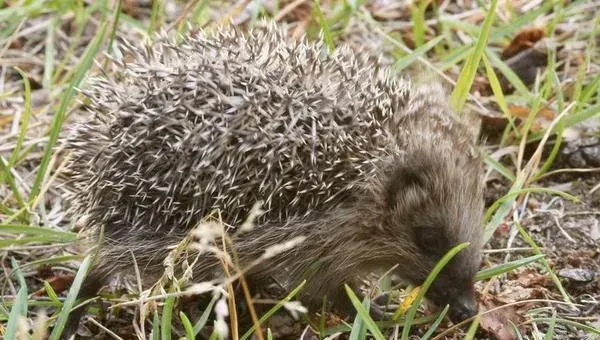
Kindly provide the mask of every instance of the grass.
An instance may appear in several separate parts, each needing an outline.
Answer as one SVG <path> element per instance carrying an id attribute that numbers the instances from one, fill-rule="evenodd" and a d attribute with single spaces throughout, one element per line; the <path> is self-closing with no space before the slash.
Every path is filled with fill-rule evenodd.
<path id="1" fill-rule="evenodd" d="M 498 0 L 492 0 L 484 22 L 475 46 L 469 55 L 459 75 L 454 89 L 450 98 L 450 105 L 458 112 L 462 112 L 463 107 L 467 99 L 467 95 L 471 88 L 477 71 L 479 67 L 479 63 L 482 57 L 488 38 L 495 14 L 497 4 Z"/>
<path id="2" fill-rule="evenodd" d="M 503 119 L 503 129 L 497 141 L 488 141 L 485 150 L 487 172 L 502 179 L 504 191 L 488 206 L 485 218 L 486 248 L 507 248 L 506 253 L 485 256 L 486 265 L 476 276 L 480 290 L 487 293 L 493 283 L 506 283 L 522 269 L 532 270 L 551 279 L 549 299 L 532 302 L 536 307 L 545 306 L 544 310 L 519 310 L 526 320 L 511 327 L 518 338 L 529 338 L 540 329 L 545 339 L 553 338 L 559 330 L 600 335 L 599 325 L 575 319 L 554 306 L 562 301 L 574 307 L 575 292 L 561 282 L 552 259 L 556 255 L 540 245 L 539 235 L 521 222 L 533 211 L 527 204 L 532 200 L 586 200 L 575 193 L 548 187 L 551 174 L 563 173 L 558 162 L 566 131 L 592 124 L 600 115 L 600 73 L 597 44 L 600 31 L 600 17 L 588 14 L 599 10 L 598 4 L 582 0 L 570 1 L 546 0 L 524 12 L 501 1 L 476 1 L 473 8 L 457 8 L 455 2 L 419 0 L 405 11 L 393 7 L 380 9 L 366 1 L 274 1 L 274 11 L 255 0 L 233 4 L 206 0 L 183 3 L 169 0 L 153 1 L 149 7 L 125 1 L 64 2 L 54 0 L 0 1 L 0 197 L 0 263 L 5 271 L 0 302 L 0 335 L 7 339 L 58 339 L 69 312 L 79 304 L 75 297 L 92 262 L 91 256 L 83 257 L 75 246 L 77 235 L 64 215 L 63 189 L 58 176 L 65 157 L 63 140 L 71 114 L 77 111 L 83 100 L 77 90 L 85 87 L 87 77 L 97 71 L 97 65 L 107 65 L 120 36 L 140 41 L 165 28 L 187 32 L 187 22 L 207 26 L 243 17 L 245 8 L 249 10 L 248 22 L 254 23 L 262 15 L 290 23 L 298 31 L 316 40 L 319 31 L 329 51 L 345 43 L 372 51 L 399 72 L 418 69 L 435 74 L 452 87 L 449 102 L 458 111 Z M 448 252 L 421 287 L 410 308 L 390 321 L 375 321 L 368 315 L 369 299 L 362 300 L 348 288 L 348 298 L 358 312 L 352 324 L 327 325 L 322 314 L 318 326 L 305 320 L 322 339 L 336 333 L 348 334 L 351 339 L 384 338 L 406 339 L 413 333 L 424 339 L 440 339 L 457 333 L 468 339 L 477 338 L 484 320 L 491 312 L 487 311 L 464 323 L 467 328 L 449 327 L 444 322 L 448 307 L 432 314 L 423 314 L 423 296 L 441 269 L 461 247 Z M 207 330 L 220 298 L 216 293 L 198 318 L 179 311 L 183 291 L 158 289 L 141 298 L 126 300 L 107 294 L 102 297 L 113 305 L 106 313 L 129 308 L 146 311 L 136 323 L 135 337 L 158 339 L 190 339 Z M 501 57 L 503 49 L 520 30 L 539 25 L 555 44 L 549 46 L 547 68 L 539 71 L 531 85 Z M 272 316 L 293 301 L 302 290 L 302 284 L 256 319 L 256 323 L 264 327 Z M 56 291 L 47 277 L 39 276 L 42 270 L 74 276 L 69 288 Z M 258 328 L 238 329 L 233 315 L 232 338 L 246 340 L 254 334 Z M 532 251 L 510 261 L 512 243 L 530 246 Z M 554 116 L 539 129 L 541 110 L 553 110 Z M 515 117 L 514 106 L 527 107 L 527 117 Z M 500 159 L 490 157 L 496 150 L 513 149 Z M 99 308 L 91 308 L 91 314 L 102 328 Z M 255 335 L 269 339 L 274 337 L 270 329 Z M 494 308 L 500 309 L 518 305 L 522 300 Z M 498 233 L 507 225 L 513 236 Z M 210 338 L 219 339 L 219 333 L 209 330 Z M 173 15 L 173 6 L 186 10 Z M 508 93 L 504 83 L 515 89 Z"/>

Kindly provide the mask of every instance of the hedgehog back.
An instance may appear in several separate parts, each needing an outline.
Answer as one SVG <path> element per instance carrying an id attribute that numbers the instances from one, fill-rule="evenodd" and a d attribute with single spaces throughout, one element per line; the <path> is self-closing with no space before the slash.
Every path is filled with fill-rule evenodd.
<path id="1" fill-rule="evenodd" d="M 92 226 L 104 223 L 109 234 L 113 236 L 138 230 L 170 232 L 188 230 L 190 226 L 215 208 L 220 209 L 225 222 L 233 224 L 242 221 L 255 202 L 262 201 L 267 212 L 262 218 L 271 221 L 281 221 L 331 208 L 349 195 L 354 188 L 374 173 L 377 163 L 388 156 L 389 134 L 387 127 L 393 112 L 399 112 L 406 100 L 408 84 L 401 80 L 390 79 L 385 70 L 375 69 L 364 55 L 342 48 L 331 54 L 325 53 L 322 45 L 293 40 L 282 31 L 271 26 L 245 35 L 234 29 L 225 29 L 212 36 L 201 33 L 187 36 L 178 44 L 171 38 L 163 36 L 142 49 L 127 44 L 124 53 L 136 56 L 132 62 L 116 63 L 115 78 L 103 77 L 94 79 L 86 93 L 90 100 L 89 109 L 93 116 L 89 121 L 77 125 L 69 143 L 74 155 L 68 167 L 74 187 L 72 200 L 76 212 L 87 215 Z"/>

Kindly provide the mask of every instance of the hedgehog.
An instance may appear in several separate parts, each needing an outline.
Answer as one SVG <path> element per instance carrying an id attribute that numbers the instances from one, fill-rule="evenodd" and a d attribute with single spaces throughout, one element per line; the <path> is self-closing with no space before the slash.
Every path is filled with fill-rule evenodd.
<path id="1" fill-rule="evenodd" d="M 322 41 L 290 37 L 280 24 L 267 22 L 245 31 L 230 25 L 209 33 L 199 30 L 175 38 L 163 33 L 149 43 L 137 45 L 122 41 L 124 58 L 114 60 L 116 71 L 91 79 L 85 91 L 87 120 L 73 125 L 67 144 L 71 157 L 66 169 L 69 178 L 71 213 L 82 218 L 85 230 L 93 230 L 103 240 L 95 263 L 81 289 L 79 298 L 93 297 L 113 276 L 130 274 L 134 256 L 145 286 L 161 275 L 171 246 L 181 240 L 210 212 L 219 211 L 221 219 L 229 228 L 241 267 L 255 262 L 268 248 L 301 237 L 304 241 L 250 268 L 243 276 L 253 289 L 278 279 L 290 289 L 307 280 L 299 299 L 310 308 L 319 310 L 324 295 L 335 306 L 349 306 L 344 284 L 356 289 L 361 275 L 390 269 L 408 283 L 421 284 L 441 257 L 455 245 L 468 241 L 471 245 L 456 255 L 437 277 L 425 296 L 436 306 L 450 305 L 450 319 L 462 320 L 478 313 L 473 279 L 481 263 L 483 198 L 482 165 L 476 130 L 466 116 L 450 109 L 445 87 L 436 81 L 420 81 L 399 76 L 365 52 L 342 45 L 329 52 Z M 201 256 L 193 267 L 193 281 L 211 280 L 223 275 L 215 256 Z M 263 212 L 254 220 L 254 228 L 241 234 L 235 231 L 259 201 Z M 66 332 L 73 332 L 82 316 L 83 308 L 72 312 Z"/>

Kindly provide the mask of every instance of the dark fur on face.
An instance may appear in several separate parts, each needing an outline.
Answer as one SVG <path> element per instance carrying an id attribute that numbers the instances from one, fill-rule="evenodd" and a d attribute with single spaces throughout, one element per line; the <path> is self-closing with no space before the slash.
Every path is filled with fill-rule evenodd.
<path id="1" fill-rule="evenodd" d="M 480 157 L 468 140 L 472 135 L 466 125 L 458 123 L 439 133 L 437 115 L 429 115 L 423 110 L 422 115 L 412 120 L 404 120 L 402 125 L 405 130 L 429 136 L 418 145 L 408 143 L 408 149 L 395 146 L 389 158 L 381 162 L 376 176 L 336 209 L 322 213 L 318 220 L 293 222 L 277 231 L 270 226 L 259 229 L 253 242 L 248 243 L 248 237 L 239 243 L 249 246 L 241 249 L 242 253 L 251 257 L 258 256 L 266 244 L 273 244 L 273 235 L 280 233 L 288 235 L 305 235 L 309 238 L 297 248 L 267 263 L 254 273 L 254 278 L 279 276 L 280 280 L 290 282 L 290 288 L 302 278 L 309 279 L 304 291 L 304 301 L 316 309 L 324 294 L 329 293 L 335 303 L 344 306 L 348 299 L 342 288 L 345 283 L 352 283 L 356 276 L 372 270 L 382 272 L 395 266 L 399 276 L 413 284 L 421 284 L 442 256 L 453 247 L 464 242 L 471 242 L 470 246 L 458 253 L 441 272 L 427 293 L 427 297 L 438 306 L 451 305 L 450 318 L 459 321 L 471 316 L 478 311 L 472 282 L 481 262 L 483 200 L 482 165 Z M 441 104 L 426 102 L 431 111 L 449 114 Z M 453 143 L 460 144 L 467 152 L 457 152 Z M 398 135 L 400 144 L 413 135 Z M 321 264 L 318 269 L 308 270 L 318 259 Z"/>

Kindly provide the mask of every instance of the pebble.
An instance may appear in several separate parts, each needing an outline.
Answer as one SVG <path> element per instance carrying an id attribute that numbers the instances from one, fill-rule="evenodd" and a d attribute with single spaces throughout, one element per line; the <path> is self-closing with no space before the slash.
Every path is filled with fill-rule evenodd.
<path id="1" fill-rule="evenodd" d="M 560 270 L 558 274 L 562 277 L 567 278 L 574 281 L 581 282 L 588 282 L 593 280 L 596 275 L 596 272 L 587 269 L 577 268 L 570 269 L 564 269 Z"/>

